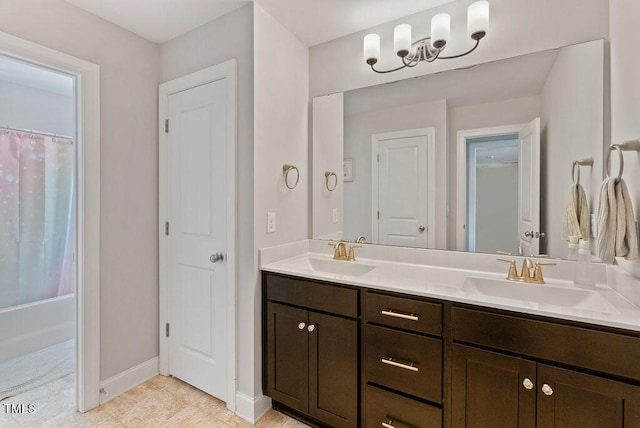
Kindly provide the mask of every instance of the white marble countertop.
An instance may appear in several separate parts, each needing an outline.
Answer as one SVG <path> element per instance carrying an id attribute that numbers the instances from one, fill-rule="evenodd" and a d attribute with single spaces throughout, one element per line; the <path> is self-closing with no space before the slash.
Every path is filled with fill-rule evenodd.
<path id="1" fill-rule="evenodd" d="M 356 262 L 334 261 L 329 254 L 308 251 L 293 257 L 288 257 L 273 261 L 275 257 L 265 257 L 260 270 L 312 279 L 373 289 L 397 292 L 499 309 L 631 330 L 640 332 L 640 308 L 606 285 L 599 282 L 594 290 L 585 290 L 575 287 L 572 281 L 564 279 L 548 279 L 545 285 L 523 283 L 504 280 L 505 275 L 492 272 L 432 266 L 423 264 L 392 262 L 376 259 L 359 258 Z M 341 273 L 333 272 L 334 268 L 339 271 L 343 266 L 335 264 L 354 264 L 355 269 L 372 269 L 367 272 Z M 486 283 L 490 286 L 489 292 L 481 287 Z M 501 289 L 497 295 L 490 290 Z M 528 296 L 524 300 L 516 297 Z"/>

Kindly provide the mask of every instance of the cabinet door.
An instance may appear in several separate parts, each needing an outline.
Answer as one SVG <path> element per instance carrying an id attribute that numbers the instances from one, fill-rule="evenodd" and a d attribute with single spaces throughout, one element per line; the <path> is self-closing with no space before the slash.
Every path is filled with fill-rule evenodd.
<path id="1" fill-rule="evenodd" d="M 342 318 L 313 312 L 309 312 L 309 415 L 333 427 L 340 428 L 357 427 L 358 398 L 358 326 L 357 321 Z"/>
<path id="2" fill-rule="evenodd" d="M 267 309 L 267 335 L 266 340 L 267 354 L 267 395 L 279 402 L 294 409 L 307 413 L 308 407 L 308 312 L 294 307 L 269 302 Z"/>
<path id="3" fill-rule="evenodd" d="M 588 428 L 640 428 L 640 387 L 555 367 L 538 364 L 538 428 L 571 428 L 575 427 Z"/>
<path id="4" fill-rule="evenodd" d="M 531 361 L 456 344 L 453 344 L 452 400 L 452 423 L 453 427 L 482 428 L 509 427 L 534 428 L 536 421 L 536 363 Z"/>

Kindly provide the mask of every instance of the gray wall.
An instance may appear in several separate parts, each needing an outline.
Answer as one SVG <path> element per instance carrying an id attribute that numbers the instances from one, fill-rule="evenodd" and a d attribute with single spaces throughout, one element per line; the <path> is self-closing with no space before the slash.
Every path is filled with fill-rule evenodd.
<path id="1" fill-rule="evenodd" d="M 31 129 L 43 132 L 56 133 L 60 135 L 75 136 L 75 109 L 73 97 L 62 95 L 44 90 L 5 81 L 0 81 L 0 93 L 2 97 L 0 104 L 0 126 L 8 126 L 26 129 Z"/>
<path id="2" fill-rule="evenodd" d="M 100 65 L 101 155 L 101 230 L 100 236 L 101 294 L 100 299 L 101 321 L 101 380 L 108 378 L 158 355 L 158 289 L 157 148 L 157 102 L 159 54 L 157 45 L 79 9 L 62 0 L 0 0 L 0 31 L 37 43 Z"/>
<path id="3" fill-rule="evenodd" d="M 518 240 L 518 165 L 511 166 L 480 168 L 476 169 L 476 252 L 494 253 L 498 250 L 517 254 Z"/>

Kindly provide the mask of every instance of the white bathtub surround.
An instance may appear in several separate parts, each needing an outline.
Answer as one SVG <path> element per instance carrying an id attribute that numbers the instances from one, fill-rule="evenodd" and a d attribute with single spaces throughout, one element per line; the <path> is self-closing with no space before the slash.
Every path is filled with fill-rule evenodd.
<path id="1" fill-rule="evenodd" d="M 640 331 L 640 307 L 634 304 L 607 284 L 607 270 L 604 264 L 594 264 L 594 278 L 597 284 L 595 291 L 576 288 L 573 284 L 575 261 L 553 260 L 558 266 L 543 266 L 546 285 L 506 281 L 507 264 L 497 261 L 495 255 L 368 245 L 356 250 L 356 262 L 332 261 L 333 250 L 329 248 L 326 241 L 310 240 L 308 253 L 298 252 L 295 256 L 275 261 L 275 251 L 271 249 L 261 249 L 261 259 L 272 262 L 260 264 L 263 270 L 315 279 L 389 291 L 396 291 L 422 296 L 538 315 Z M 349 263 L 359 265 L 363 269 L 340 270 Z M 301 243 L 296 243 L 289 254 L 294 253 L 293 248 L 302 248 Z M 285 254 L 284 245 L 277 249 L 279 254 Z M 519 270 L 522 258 L 506 256 L 517 260 Z"/>
<path id="2" fill-rule="evenodd" d="M 12 307 L 0 310 L 0 335 L 0 364 L 6 361 L 53 345 L 71 339 L 75 338 L 75 318 L 76 296 L 72 294 L 31 303 Z"/>

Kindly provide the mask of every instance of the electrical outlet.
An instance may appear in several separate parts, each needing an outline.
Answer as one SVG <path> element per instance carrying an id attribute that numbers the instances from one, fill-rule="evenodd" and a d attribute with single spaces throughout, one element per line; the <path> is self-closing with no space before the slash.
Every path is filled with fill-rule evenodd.
<path id="1" fill-rule="evenodd" d="M 274 212 L 268 212 L 267 215 L 267 233 L 275 233 L 276 229 L 276 213 Z"/>
<path id="2" fill-rule="evenodd" d="M 333 208 L 332 213 L 332 223 L 338 223 L 338 208 Z"/>

